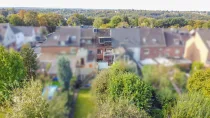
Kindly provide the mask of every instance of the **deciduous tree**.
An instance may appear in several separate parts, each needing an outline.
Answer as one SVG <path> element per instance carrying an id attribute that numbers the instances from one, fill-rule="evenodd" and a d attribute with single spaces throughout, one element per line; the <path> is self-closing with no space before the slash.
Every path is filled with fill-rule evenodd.
<path id="1" fill-rule="evenodd" d="M 26 78 L 29 79 L 35 79 L 36 77 L 36 72 L 38 68 L 37 56 L 34 52 L 34 50 L 29 47 L 24 47 L 22 48 L 20 53 L 23 59 L 24 64 L 26 72 Z"/>
<path id="2" fill-rule="evenodd" d="M 96 28 L 100 28 L 100 27 L 103 23 L 103 22 L 102 18 L 95 18 L 94 23 L 93 21 L 93 26 Z"/>

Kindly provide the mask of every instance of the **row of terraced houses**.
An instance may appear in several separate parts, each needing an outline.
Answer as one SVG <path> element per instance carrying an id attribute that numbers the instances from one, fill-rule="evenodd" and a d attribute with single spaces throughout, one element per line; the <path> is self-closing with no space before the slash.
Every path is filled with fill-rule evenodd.
<path id="1" fill-rule="evenodd" d="M 57 27 L 54 33 L 49 34 L 46 38 L 48 39 L 42 43 L 38 43 L 42 36 L 35 32 L 40 32 L 40 28 L 35 28 L 31 27 L 32 31 L 32 38 L 36 40 L 32 41 L 26 38 L 23 41 L 17 38 L 21 36 L 27 38 L 27 31 L 31 31 L 29 29 L 25 31 L 22 29 L 30 27 L 15 27 L 8 24 L 0 24 L 0 43 L 6 47 L 10 47 L 15 45 L 17 49 L 21 48 L 20 44 L 28 41 L 31 44 L 37 44 L 34 48 L 38 56 L 40 63 L 40 69 L 42 70 L 46 68 L 47 62 L 51 64 L 50 69 L 46 71 L 51 75 L 56 75 L 57 69 L 56 62 L 57 64 L 57 56 L 64 54 L 68 56 L 71 63 L 71 67 L 73 71 L 77 76 L 80 75 L 84 77 L 87 76 L 91 76 L 92 73 L 104 68 L 108 68 L 112 63 L 119 59 L 123 59 L 129 62 L 133 62 L 140 67 L 146 65 L 163 64 L 167 66 L 178 64 L 183 65 L 190 65 L 192 61 L 199 61 L 203 63 L 208 67 L 210 63 L 210 42 L 210 30 L 206 29 L 200 29 L 194 30 L 190 32 L 184 29 L 174 29 L 152 28 L 122 28 L 100 29 L 90 27 L 78 26 L 77 27 L 65 26 Z"/>

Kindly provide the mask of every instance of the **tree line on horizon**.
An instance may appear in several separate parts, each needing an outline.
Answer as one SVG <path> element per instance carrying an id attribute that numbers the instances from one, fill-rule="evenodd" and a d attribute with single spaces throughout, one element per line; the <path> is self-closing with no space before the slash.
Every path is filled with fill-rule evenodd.
<path id="1" fill-rule="evenodd" d="M 143 15 L 142 16 L 130 17 L 128 12 L 128 14 L 126 14 L 118 15 L 117 13 L 112 17 L 107 16 L 103 17 L 96 17 L 86 16 L 83 14 L 75 13 L 67 17 L 58 13 L 49 12 L 49 13 L 36 12 L 34 11 L 19 10 L 18 12 L 14 11 L 8 11 L 6 12 L 0 11 L 0 23 L 9 23 L 15 26 L 45 26 L 48 28 L 49 32 L 53 32 L 55 30 L 56 26 L 68 26 L 66 25 L 75 26 L 79 26 L 83 25 L 92 26 L 92 25 L 97 28 L 114 28 L 125 27 L 129 27 L 133 26 L 134 27 L 138 26 L 142 27 L 159 28 L 185 28 L 189 30 L 195 29 L 198 28 L 210 28 L 210 20 L 199 20 L 187 19 L 180 17 L 167 17 L 159 19 L 157 18 L 147 17 Z"/>

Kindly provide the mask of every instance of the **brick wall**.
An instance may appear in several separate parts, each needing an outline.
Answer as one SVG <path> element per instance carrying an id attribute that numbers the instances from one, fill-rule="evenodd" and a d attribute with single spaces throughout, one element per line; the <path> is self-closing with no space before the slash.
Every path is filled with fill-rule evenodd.
<path id="1" fill-rule="evenodd" d="M 70 53 L 72 49 L 73 48 L 75 48 L 77 52 L 78 48 L 78 47 L 41 47 L 41 53 L 47 53 L 56 54 L 64 52 L 66 53 Z"/>
<path id="2" fill-rule="evenodd" d="M 183 57 L 184 53 L 184 47 L 179 46 L 181 47 L 176 46 L 178 47 L 154 47 L 144 48 L 146 47 L 141 48 L 140 53 L 140 59 L 142 60 L 148 58 L 164 57 L 169 57 L 173 58 L 178 57 Z M 147 52 L 149 53 L 146 53 Z"/>

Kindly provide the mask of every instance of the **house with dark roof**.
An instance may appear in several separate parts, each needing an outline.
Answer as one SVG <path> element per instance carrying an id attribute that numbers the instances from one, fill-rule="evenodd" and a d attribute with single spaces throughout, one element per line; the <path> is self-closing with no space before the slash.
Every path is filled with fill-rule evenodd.
<path id="1" fill-rule="evenodd" d="M 191 31 L 191 34 L 192 36 L 186 43 L 184 57 L 187 59 L 191 60 L 193 63 L 193 61 L 197 61 L 201 62 L 207 66 L 209 66 L 210 64 L 210 30 L 208 29 L 196 29 L 198 30 Z"/>
<path id="2" fill-rule="evenodd" d="M 24 36 L 24 44 L 30 44 L 33 48 L 35 46 L 36 42 L 36 37 L 34 27 L 30 26 L 13 26 L 13 27 L 21 32 Z"/>
<path id="3" fill-rule="evenodd" d="M 0 45 L 4 45 L 3 46 L 8 48 L 11 47 L 15 48 L 16 44 L 16 38 L 14 33 L 9 23 L 1 23 L 0 26 Z"/>
<path id="4" fill-rule="evenodd" d="M 113 60 L 113 55 L 111 54 L 112 48 L 112 39 L 110 33 L 110 29 L 93 29 L 94 35 L 95 33 L 96 39 L 95 38 L 96 42 L 97 55 L 96 60 L 99 61 L 105 61 L 109 63 L 109 65 L 112 64 Z"/>
<path id="5" fill-rule="evenodd" d="M 170 58 L 180 59 L 183 58 L 184 54 L 185 47 L 186 41 L 190 38 L 190 34 L 188 33 L 181 33 L 169 31 L 165 31 L 164 33 L 166 42 L 166 48 L 164 49 L 165 53 L 165 57 Z"/>
<path id="6" fill-rule="evenodd" d="M 64 26 L 60 27 L 57 27 L 55 32 L 49 35 L 47 40 L 43 43 L 40 45 L 41 49 L 41 53 L 46 53 L 57 54 L 64 53 L 69 54 L 76 55 L 77 51 L 80 46 L 80 35 L 81 37 L 80 27 L 73 27 Z"/>
<path id="7" fill-rule="evenodd" d="M 115 29 L 111 29 L 112 45 L 113 48 L 124 47 L 127 51 L 128 52 L 132 53 L 132 57 L 133 59 L 134 57 L 135 61 L 139 61 L 140 59 L 140 37 L 139 28 L 113 28 Z M 128 56 L 127 58 L 129 58 Z"/>
<path id="8" fill-rule="evenodd" d="M 164 57 L 165 55 L 164 49 L 165 49 L 167 45 L 166 44 L 165 36 L 164 33 L 164 29 L 160 28 L 140 28 L 139 32 L 140 34 L 140 60 L 143 60 L 149 58 Z"/>

